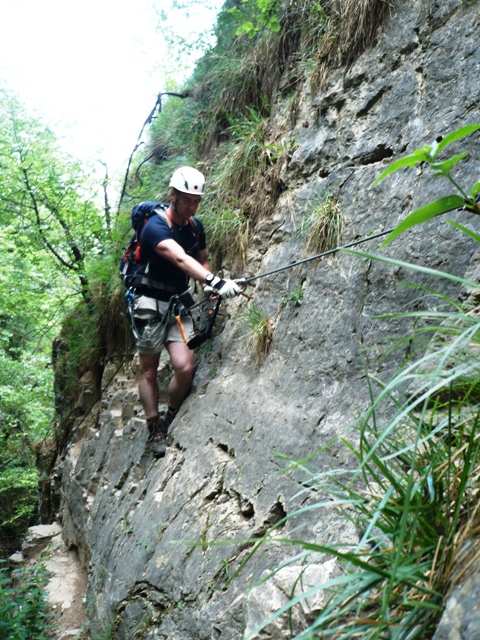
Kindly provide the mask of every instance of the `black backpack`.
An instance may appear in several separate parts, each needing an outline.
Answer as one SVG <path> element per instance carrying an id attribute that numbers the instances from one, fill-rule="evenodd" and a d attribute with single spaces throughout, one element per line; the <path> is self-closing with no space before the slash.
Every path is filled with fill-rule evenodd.
<path id="1" fill-rule="evenodd" d="M 154 282 L 147 276 L 139 272 L 146 266 L 141 257 L 141 234 L 146 223 L 154 214 L 160 214 L 167 222 L 171 230 L 172 228 L 172 223 L 168 215 L 165 214 L 170 205 L 163 202 L 142 202 L 133 207 L 131 216 L 132 226 L 135 232 L 124 252 L 119 264 L 119 268 L 120 276 L 127 290 L 141 284 L 168 290 L 168 284 Z M 196 233 L 197 244 L 199 240 L 199 230 L 195 219 L 189 217 L 189 222 Z"/>

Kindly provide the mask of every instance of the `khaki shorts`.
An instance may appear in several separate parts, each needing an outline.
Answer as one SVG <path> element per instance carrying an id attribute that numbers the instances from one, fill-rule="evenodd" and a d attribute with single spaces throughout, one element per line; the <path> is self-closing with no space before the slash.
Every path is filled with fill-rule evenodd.
<path id="1" fill-rule="evenodd" d="M 184 342 L 180 329 L 174 316 L 171 313 L 168 319 L 150 324 L 136 327 L 139 337 L 135 336 L 136 346 L 139 354 L 143 355 L 160 353 L 164 345 L 170 342 Z M 134 296 L 133 302 L 134 316 L 142 320 L 146 320 L 157 315 L 165 316 L 169 307 L 169 302 L 158 300 L 144 296 Z M 194 336 L 193 320 L 188 316 L 182 316 L 181 321 L 188 341 Z"/>

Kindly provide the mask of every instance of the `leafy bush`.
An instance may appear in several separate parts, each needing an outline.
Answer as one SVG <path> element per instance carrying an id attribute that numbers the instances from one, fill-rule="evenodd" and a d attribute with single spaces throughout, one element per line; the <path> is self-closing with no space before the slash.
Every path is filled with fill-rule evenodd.
<path id="1" fill-rule="evenodd" d="M 0 484 L 0 554 L 9 554 L 17 549 L 27 528 L 33 524 L 37 516 L 38 490 L 37 485 L 38 473 L 35 467 L 35 458 L 32 448 L 34 443 L 48 436 L 53 413 L 53 377 L 48 356 L 40 353 L 33 354 L 18 348 L 0 351 Z"/>
<path id="2" fill-rule="evenodd" d="M 249 38 L 253 38 L 261 29 L 269 29 L 276 33 L 280 31 L 281 27 L 278 21 L 279 4 L 278 0 L 249 0 L 243 0 L 243 12 L 236 6 L 228 11 L 238 18 L 247 20 L 236 30 L 236 35 L 247 34 Z M 251 16 L 245 13 L 245 8 L 249 5 L 249 13 L 253 13 L 255 24 L 251 20 L 245 19 Z"/>
<path id="3" fill-rule="evenodd" d="M 0 552 L 6 554 L 16 551 L 19 547 L 26 530 L 35 520 L 37 515 L 38 491 L 38 472 L 33 465 L 28 467 L 24 457 L 25 453 L 21 452 L 23 459 L 18 460 L 2 455 L 4 462 L 4 468 L 0 477 Z M 23 442 L 23 446 L 27 447 L 29 443 Z M 12 453 L 11 448 L 7 455 Z"/>
<path id="4" fill-rule="evenodd" d="M 9 576 L 5 567 L 0 567 L 0 636 L 6 640 L 48 640 L 54 630 L 52 622 L 52 614 L 49 607 L 45 590 L 45 586 L 48 581 L 47 573 L 43 565 L 37 564 L 31 568 L 13 570 Z"/>

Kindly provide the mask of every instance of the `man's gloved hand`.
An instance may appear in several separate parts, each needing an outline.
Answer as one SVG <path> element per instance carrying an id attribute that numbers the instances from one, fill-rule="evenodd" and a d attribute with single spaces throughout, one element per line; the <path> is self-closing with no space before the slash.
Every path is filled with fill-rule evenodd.
<path id="1" fill-rule="evenodd" d="M 204 287 L 205 294 L 218 293 L 221 297 L 226 298 L 230 298 L 234 297 L 240 293 L 241 289 L 234 280 L 228 279 L 222 279 L 216 276 L 211 283 Z"/>

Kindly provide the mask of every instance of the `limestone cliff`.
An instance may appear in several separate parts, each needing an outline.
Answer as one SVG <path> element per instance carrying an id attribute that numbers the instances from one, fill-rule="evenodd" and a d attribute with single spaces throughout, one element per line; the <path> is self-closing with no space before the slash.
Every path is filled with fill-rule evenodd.
<path id="1" fill-rule="evenodd" d="M 87 609 L 92 639 L 108 632 L 117 639 L 239 640 L 288 598 L 297 576 L 294 566 L 247 596 L 246 592 L 267 568 L 274 568 L 296 551 L 280 545 L 259 553 L 231 583 L 227 579 L 252 549 L 252 541 L 296 508 L 314 502 L 314 497 L 302 492 L 303 470 L 280 473 L 286 465 L 274 452 L 300 459 L 322 449 L 314 464 L 323 470 L 349 465 L 346 449 L 334 439 L 368 406 L 369 396 L 360 350 L 365 348 L 368 370 L 385 376 L 399 364 L 393 358 L 379 359 L 381 342 L 409 332 L 407 320 L 373 320 L 371 316 L 402 309 L 419 294 L 401 285 L 402 280 L 421 282 L 458 298 L 458 285 L 342 253 L 258 280 L 252 291 L 255 303 L 271 320 L 273 331 L 269 354 L 256 369 L 244 338 L 245 329 L 235 319 L 247 301 L 242 297 L 228 302 L 225 328 L 199 358 L 194 388 L 173 425 L 167 458 L 154 462 L 146 447 L 146 431 L 136 389 L 136 360 L 133 355 L 118 371 L 119 361 L 113 359 L 103 372 L 101 399 L 92 406 L 95 390 L 82 396 L 85 416 L 80 418 L 51 479 L 61 496 L 58 516 L 67 545 L 77 547 L 88 574 Z M 441 184 L 418 171 L 399 172 L 372 191 L 367 189 L 387 161 L 428 143 L 463 124 L 480 122 L 480 62 L 478 1 L 402 2 L 379 32 L 377 44 L 362 55 L 351 68 L 333 71 L 319 91 L 305 85 L 298 99 L 293 127 L 289 102 L 279 91 L 274 110 L 272 137 L 295 141 L 282 173 L 284 189 L 273 217 L 263 222 L 249 249 L 248 272 L 231 274 L 236 277 L 262 273 L 303 257 L 303 238 L 298 233 L 308 202 L 320 192 L 334 193 L 343 215 L 343 243 L 393 227 L 408 211 L 438 197 Z M 472 259 L 476 243 L 438 219 L 400 237 L 384 254 L 464 276 Z M 357 533 L 332 507 L 303 515 L 304 535 L 320 541 L 355 541 Z M 480 154 L 477 135 L 464 174 L 469 185 L 477 180 Z M 336 573 L 332 560 L 310 566 L 309 581 L 322 581 Z M 285 619 L 271 624 L 260 638 L 289 638 Z M 292 622 L 300 628 L 321 603 L 314 598 Z M 304 287 L 302 306 L 285 305 L 285 291 Z M 289 521 L 278 530 L 285 537 L 298 522 Z M 166 360 L 159 379 L 168 380 Z M 476 221 L 466 214 L 461 218 L 475 227 Z M 368 249 L 377 249 L 380 241 L 373 241 Z"/>

